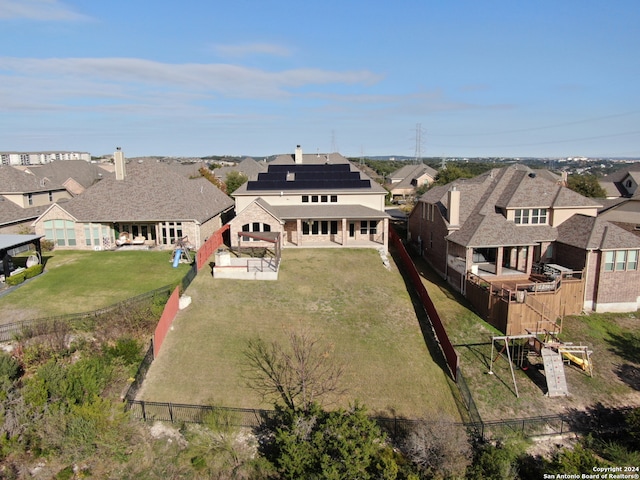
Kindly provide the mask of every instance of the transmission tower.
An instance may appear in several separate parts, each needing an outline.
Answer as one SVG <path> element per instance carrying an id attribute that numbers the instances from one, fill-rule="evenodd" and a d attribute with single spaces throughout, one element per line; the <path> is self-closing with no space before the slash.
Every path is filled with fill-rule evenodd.
<path id="1" fill-rule="evenodd" d="M 416 123 L 416 129 L 415 152 L 415 158 L 414 160 L 415 164 L 422 164 L 422 128 L 420 123 Z"/>

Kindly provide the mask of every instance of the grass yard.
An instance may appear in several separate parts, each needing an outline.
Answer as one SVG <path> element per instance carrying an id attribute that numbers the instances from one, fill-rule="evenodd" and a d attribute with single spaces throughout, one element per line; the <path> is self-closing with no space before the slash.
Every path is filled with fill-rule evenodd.
<path id="1" fill-rule="evenodd" d="M 178 282 L 187 273 L 189 266 L 181 264 L 178 268 L 172 268 L 170 251 L 98 251 L 81 251 L 56 250 L 44 253 L 45 273 L 36 277 L 0 298 L 1 323 L 9 323 L 22 320 L 62 314 L 83 312 L 101 308 L 166 285 Z"/>
<path id="2" fill-rule="evenodd" d="M 617 406 L 640 405 L 640 317 L 638 313 L 628 314 L 594 314 L 568 317 L 564 319 L 561 341 L 589 346 L 593 353 L 594 374 L 593 378 L 575 366 L 565 366 L 569 397 L 547 398 L 542 388 L 546 388 L 546 380 L 541 370 L 529 369 L 527 373 L 516 368 L 515 373 L 519 397 L 516 397 L 510 370 L 506 359 L 501 357 L 493 365 L 494 375 L 488 375 L 491 358 L 491 335 L 502 335 L 473 312 L 461 296 L 452 292 L 441 278 L 422 262 L 416 260 L 426 287 L 440 315 L 460 357 L 461 368 L 483 419 L 515 418 L 563 413 L 576 409 L 581 409 L 601 403 L 605 406 Z M 495 349 L 494 359 L 499 353 Z"/>
<path id="3" fill-rule="evenodd" d="M 414 308 L 402 277 L 393 263 L 391 271 L 385 270 L 377 251 L 369 249 L 284 249 L 279 281 L 249 281 L 214 279 L 207 270 L 202 270 L 186 292 L 192 299 L 192 305 L 179 313 L 158 357 L 151 366 L 138 398 L 149 401 L 216 405 L 251 408 L 271 408 L 272 403 L 258 397 L 242 380 L 243 354 L 249 339 L 259 336 L 268 341 L 276 340 L 284 342 L 288 329 L 308 329 L 324 344 L 333 346 L 333 357 L 345 367 L 346 372 L 342 379 L 346 394 L 331 401 L 332 405 L 347 406 L 356 399 L 364 403 L 373 414 L 460 420 L 447 374 L 432 359 L 420 329 Z"/>

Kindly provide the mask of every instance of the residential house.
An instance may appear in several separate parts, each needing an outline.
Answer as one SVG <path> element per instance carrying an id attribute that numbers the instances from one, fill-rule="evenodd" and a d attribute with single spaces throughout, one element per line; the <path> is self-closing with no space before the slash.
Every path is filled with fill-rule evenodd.
<path id="1" fill-rule="evenodd" d="M 30 228 L 30 224 L 50 205 L 57 201 L 67 199 L 82 192 L 88 187 L 102 178 L 104 171 L 95 165 L 81 160 L 70 160 L 65 162 L 56 162 L 44 165 L 21 168 L 4 165 L 0 165 L 0 232 L 7 233 L 18 233 L 23 230 Z"/>
<path id="2" fill-rule="evenodd" d="M 603 201 L 604 205 L 599 214 L 603 218 L 632 233 L 640 236 L 640 187 L 640 163 L 636 163 L 625 169 L 613 173 L 600 180 L 600 185 L 604 188 L 607 193 L 607 199 Z"/>
<path id="3" fill-rule="evenodd" d="M 258 173 L 256 178 L 245 183 L 233 193 L 236 203 L 236 216 L 230 223 L 232 247 L 237 247 L 246 242 L 253 246 L 269 246 L 266 238 L 278 234 L 282 247 L 332 246 L 337 247 L 365 247 L 388 248 L 388 215 L 385 211 L 385 189 L 365 175 L 340 154 L 304 154 L 299 145 L 293 154 L 280 155 L 269 164 L 266 172 Z M 260 233 L 269 233 L 260 239 Z M 242 235 L 246 232 L 252 235 Z"/>
<path id="4" fill-rule="evenodd" d="M 150 246 L 171 246 L 177 239 L 187 236 L 194 248 L 199 248 L 205 239 L 221 227 L 233 213 L 233 200 L 203 178 L 189 179 L 163 163 L 153 160 L 141 160 L 127 164 L 121 151 L 116 152 L 115 175 L 104 179 L 86 190 L 82 195 L 51 205 L 34 223 L 36 233 L 45 235 L 46 239 L 54 242 L 58 248 L 89 249 L 114 248 L 126 232 L 129 241 Z"/>
<path id="5" fill-rule="evenodd" d="M 633 251 L 639 246 L 634 239 L 616 226 L 596 217 L 601 204 L 565 188 L 562 179 L 544 170 L 532 170 L 520 164 L 490 171 L 472 179 L 459 179 L 447 185 L 433 188 L 422 195 L 408 219 L 409 241 L 432 266 L 441 275 L 455 288 L 467 296 L 483 315 L 508 334 L 524 329 L 535 329 L 535 320 L 513 326 L 516 307 L 507 305 L 515 300 L 533 312 L 532 302 L 544 304 L 553 312 L 542 315 L 545 321 L 552 321 L 561 314 L 578 313 L 584 309 L 602 311 L 623 308 L 637 309 L 640 304 L 640 285 L 637 281 L 633 253 L 625 254 L 631 259 L 624 269 L 618 271 L 616 281 L 635 282 L 623 299 L 597 293 L 599 271 L 616 251 Z M 571 238 L 579 221 L 583 236 Z"/>
<path id="6" fill-rule="evenodd" d="M 438 172 L 427 165 L 421 163 L 416 165 L 416 164 L 407 165 L 395 171 L 386 178 L 386 185 L 390 192 L 394 201 L 404 200 L 415 195 L 417 189 L 423 186 L 433 183 Z"/>
<path id="7" fill-rule="evenodd" d="M 241 174 L 252 180 L 256 180 L 258 175 L 259 174 L 267 171 L 267 162 L 259 162 L 250 157 L 247 157 L 235 165 L 226 165 L 213 170 L 214 175 L 223 182 L 225 182 L 227 175 L 231 172 L 236 172 Z"/>

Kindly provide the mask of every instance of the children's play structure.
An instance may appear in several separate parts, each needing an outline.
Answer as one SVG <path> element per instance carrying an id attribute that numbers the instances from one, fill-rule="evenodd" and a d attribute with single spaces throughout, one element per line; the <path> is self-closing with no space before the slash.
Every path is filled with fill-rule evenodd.
<path id="1" fill-rule="evenodd" d="M 501 357 L 506 358 L 508 361 L 516 396 L 519 397 L 514 366 L 524 371 L 539 363 L 541 358 L 547 386 L 547 397 L 569 396 L 565 375 L 564 367 L 565 363 L 579 368 L 593 377 L 593 365 L 591 359 L 592 351 L 586 346 L 563 342 L 558 339 L 557 333 L 545 330 L 541 332 L 533 332 L 521 335 L 503 336 L 492 336 L 491 361 L 489 374 L 493 375 L 493 364 Z M 494 358 L 495 345 L 503 346 Z"/>
<path id="2" fill-rule="evenodd" d="M 193 261 L 190 252 L 191 245 L 189 244 L 188 237 L 186 236 L 176 239 L 174 244 L 174 248 L 171 261 L 174 268 L 177 268 L 180 262 L 191 264 Z"/>

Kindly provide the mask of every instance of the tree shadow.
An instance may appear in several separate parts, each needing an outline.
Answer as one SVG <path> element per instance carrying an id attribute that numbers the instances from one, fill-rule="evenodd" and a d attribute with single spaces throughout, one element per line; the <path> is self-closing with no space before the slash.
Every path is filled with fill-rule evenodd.
<path id="1" fill-rule="evenodd" d="M 609 350 L 618 356 L 630 362 L 635 363 L 640 359 L 640 333 L 625 332 L 624 334 L 619 334 L 609 332 L 609 338 L 605 339 L 610 346 Z"/>
<path id="2" fill-rule="evenodd" d="M 406 289 L 410 296 L 412 303 L 425 343 L 430 354 L 435 363 L 449 376 L 455 375 L 455 372 L 451 372 L 436 337 L 430 320 L 419 296 L 406 272 L 402 266 L 402 259 L 400 258 L 396 249 L 390 246 L 389 251 L 399 269 L 401 275 L 405 284 Z"/>
<path id="3" fill-rule="evenodd" d="M 628 363 L 619 365 L 615 365 L 615 369 L 614 371 L 620 380 L 632 388 L 636 390 L 640 391 L 640 368 L 634 365 Z"/>
<path id="4" fill-rule="evenodd" d="M 563 420 L 571 427 L 572 431 L 592 434 L 596 438 L 603 438 L 613 433 L 625 430 L 627 426 L 627 416 L 633 407 L 609 407 L 599 402 L 582 410 L 576 408 L 568 409 L 566 413 L 562 416 Z"/>

